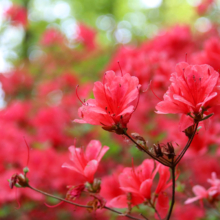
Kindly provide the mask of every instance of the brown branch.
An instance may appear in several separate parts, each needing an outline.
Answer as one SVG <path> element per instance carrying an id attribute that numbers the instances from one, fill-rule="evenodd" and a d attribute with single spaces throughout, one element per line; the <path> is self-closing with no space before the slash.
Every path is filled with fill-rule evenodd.
<path id="1" fill-rule="evenodd" d="M 93 209 L 93 207 L 92 206 L 84 205 L 72 202 L 68 200 L 58 197 L 48 193 L 44 192 L 29 185 L 26 187 L 28 187 L 33 190 L 46 196 L 54 198 L 59 200 L 70 204 L 73 205 L 84 208 L 88 208 Z M 128 214 L 123 214 L 123 213 L 116 210 L 108 207 L 106 206 L 103 207 L 103 208 L 110 211 L 120 215 L 125 216 L 131 219 L 138 220 L 143 220 L 138 218 L 137 218 Z"/>
<path id="2" fill-rule="evenodd" d="M 153 208 L 159 219 L 160 220 L 162 220 L 160 214 L 159 213 L 152 202 L 149 200 L 148 201 L 149 203 L 152 208 Z"/>
<path id="3" fill-rule="evenodd" d="M 195 127 L 194 131 L 191 137 L 188 141 L 186 145 L 180 154 L 176 159 L 174 162 L 174 166 L 176 166 L 180 161 L 188 149 L 192 142 L 195 135 L 197 131 L 197 128 L 199 123 L 198 122 L 194 125 Z"/>
<path id="4" fill-rule="evenodd" d="M 125 132 L 124 131 L 124 135 L 132 141 L 140 150 L 145 152 L 146 153 L 151 157 L 159 162 L 165 166 L 170 167 L 172 167 L 172 163 L 171 165 L 170 161 L 166 160 L 167 159 L 160 157 L 162 158 L 158 158 L 150 152 L 150 151 L 143 148 L 131 137 Z"/>

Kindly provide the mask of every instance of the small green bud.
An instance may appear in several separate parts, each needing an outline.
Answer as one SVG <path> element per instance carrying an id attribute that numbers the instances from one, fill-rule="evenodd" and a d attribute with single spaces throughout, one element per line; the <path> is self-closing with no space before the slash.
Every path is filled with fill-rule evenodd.
<path id="1" fill-rule="evenodd" d="M 23 171 L 25 174 L 29 172 L 29 168 L 28 167 L 24 167 Z"/>

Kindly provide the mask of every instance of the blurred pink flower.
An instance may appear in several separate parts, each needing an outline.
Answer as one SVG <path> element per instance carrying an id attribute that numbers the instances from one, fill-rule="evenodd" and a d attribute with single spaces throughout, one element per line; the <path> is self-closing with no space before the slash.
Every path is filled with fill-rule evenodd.
<path id="1" fill-rule="evenodd" d="M 64 39 L 63 35 L 56 29 L 52 28 L 48 29 L 43 33 L 41 40 L 41 44 L 45 46 L 51 46 L 51 45 L 63 43 Z"/>
<path id="2" fill-rule="evenodd" d="M 196 196 L 197 197 L 190 198 L 185 201 L 185 204 L 188 204 L 193 202 L 204 198 L 208 198 L 208 192 L 204 187 L 197 185 L 193 187 L 193 191 Z"/>
<path id="3" fill-rule="evenodd" d="M 92 140 L 87 146 L 85 150 L 85 151 L 81 148 L 77 148 L 74 146 L 70 146 L 69 148 L 70 154 L 71 152 L 70 159 L 73 162 L 70 164 L 65 162 L 62 166 L 63 168 L 67 168 L 79 173 L 83 175 L 89 183 L 92 183 L 94 179 L 94 175 L 96 172 L 100 161 L 106 152 L 108 151 L 109 147 L 105 146 L 104 145 L 103 149 L 100 142 L 96 140 Z"/>
<path id="4" fill-rule="evenodd" d="M 199 15 L 202 15 L 206 13 L 210 7 L 214 2 L 214 0 L 203 0 L 197 7 L 197 13 L 198 11 Z"/>
<path id="5" fill-rule="evenodd" d="M 20 24 L 24 26 L 25 28 L 27 25 L 27 12 L 26 8 L 23 7 L 18 5 L 13 5 L 5 12 L 5 16 L 6 18 L 11 20 L 12 24 L 18 25 Z"/>
<path id="6" fill-rule="evenodd" d="M 212 185 L 207 191 L 203 186 L 197 185 L 193 187 L 193 191 L 196 196 L 192 198 L 187 199 L 185 202 L 185 204 L 188 204 L 198 200 L 205 199 L 206 199 L 211 203 L 215 201 L 216 199 L 220 194 L 220 179 L 217 179 L 216 173 L 213 172 L 212 174 L 212 178 L 207 180 Z"/>
<path id="7" fill-rule="evenodd" d="M 95 125 L 102 125 L 104 130 L 113 131 L 117 133 L 123 133 L 122 129 L 126 129 L 131 116 L 135 110 L 135 105 L 136 107 L 138 103 L 140 83 L 137 77 L 131 76 L 128 73 L 122 76 L 116 76 L 114 71 L 107 71 L 104 77 L 104 83 L 96 82 L 93 89 L 95 99 L 90 99 L 86 102 L 82 104 L 84 105 L 79 109 L 78 114 L 83 119 L 76 119 L 73 121 L 80 123 L 87 123 Z"/>
<path id="8" fill-rule="evenodd" d="M 88 50 L 94 50 L 96 47 L 95 39 L 96 35 L 96 31 L 94 30 L 90 27 L 85 25 L 86 24 L 80 23 L 79 26 L 79 32 L 78 37 L 77 39 L 83 43 Z"/>

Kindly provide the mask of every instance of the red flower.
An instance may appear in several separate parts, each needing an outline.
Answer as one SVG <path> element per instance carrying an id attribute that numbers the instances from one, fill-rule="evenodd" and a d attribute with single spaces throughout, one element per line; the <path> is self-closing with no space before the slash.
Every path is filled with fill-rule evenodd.
<path id="1" fill-rule="evenodd" d="M 57 45 L 63 43 L 64 39 L 64 38 L 60 32 L 56 29 L 55 28 L 51 28 L 49 29 L 48 29 L 44 32 L 41 40 L 41 44 L 45 46 Z"/>
<path id="2" fill-rule="evenodd" d="M 154 165 L 154 161 L 152 160 L 145 160 L 140 166 L 135 169 L 134 167 L 132 168 L 125 168 L 122 173 L 119 177 L 119 180 L 122 191 L 123 190 L 126 192 L 134 193 L 138 195 L 143 199 L 142 202 L 144 201 L 144 198 L 149 199 L 151 198 L 151 188 L 153 181 L 155 174 L 156 176 L 157 168 L 153 173 Z"/>
<path id="3" fill-rule="evenodd" d="M 105 73 L 104 83 L 96 82 L 93 89 L 95 99 L 90 99 L 78 110 L 79 116 L 83 119 L 77 119 L 73 121 L 80 123 L 87 123 L 95 125 L 104 125 L 103 129 L 110 131 L 114 131 L 117 133 L 121 134 L 123 133 L 122 129 L 127 129 L 127 125 L 129 121 L 131 116 L 135 110 L 135 106 L 137 106 L 139 95 L 139 90 L 140 86 L 139 81 L 137 77 L 131 76 L 128 73 L 122 76 L 116 76 L 114 71 L 109 71 Z"/>
<path id="4" fill-rule="evenodd" d="M 10 20 L 14 23 L 12 24 L 18 25 L 20 24 L 24 26 L 27 26 L 27 12 L 26 8 L 16 5 L 14 5 L 10 7 L 5 13 L 6 18 L 12 19 Z"/>
<path id="5" fill-rule="evenodd" d="M 104 145 L 103 149 L 100 142 L 96 140 L 92 140 L 87 146 L 86 150 L 84 152 L 82 148 L 76 148 L 75 146 L 71 146 L 70 145 L 69 150 L 71 153 L 70 159 L 72 162 L 72 164 L 65 163 L 61 166 L 75 171 L 83 175 L 89 183 L 92 183 L 94 179 L 94 175 L 96 172 L 100 161 L 106 152 L 108 151 L 109 147 L 105 146 Z"/>
<path id="6" fill-rule="evenodd" d="M 207 65 L 190 65 L 187 63 L 183 62 L 176 65 L 176 72 L 172 74 L 170 80 L 172 83 L 167 92 L 164 96 L 164 101 L 158 103 L 156 107 L 158 113 L 162 114 L 173 113 L 182 113 L 187 115 L 196 116 L 199 114 L 203 115 L 207 110 L 212 107 L 220 104 L 220 94 L 218 81 L 219 79 L 219 73 L 214 70 L 211 66 Z"/>
<path id="7" fill-rule="evenodd" d="M 82 23 L 80 24 L 79 25 L 79 33 L 77 39 L 83 43 L 86 49 L 88 49 L 90 51 L 94 50 L 96 47 L 95 39 L 96 35 L 96 31 Z"/>

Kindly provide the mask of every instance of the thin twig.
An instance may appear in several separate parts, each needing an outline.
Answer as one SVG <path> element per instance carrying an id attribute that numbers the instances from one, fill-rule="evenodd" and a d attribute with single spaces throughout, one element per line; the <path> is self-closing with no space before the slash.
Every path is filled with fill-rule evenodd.
<path id="1" fill-rule="evenodd" d="M 141 213 L 140 215 L 146 220 L 150 220 L 148 218 Z"/>
<path id="2" fill-rule="evenodd" d="M 197 131 L 198 123 L 196 123 L 195 126 L 195 128 L 193 133 L 191 137 L 188 141 L 186 145 L 180 154 L 176 159 L 174 162 L 174 166 L 176 166 L 180 161 L 188 149 L 192 142 L 195 135 Z"/>
<path id="3" fill-rule="evenodd" d="M 149 200 L 148 201 L 149 203 L 152 208 L 153 208 L 159 219 L 160 220 L 161 220 L 161 217 L 159 213 L 152 202 Z"/>
<path id="4" fill-rule="evenodd" d="M 171 161 L 169 161 L 164 158 L 160 158 L 160 159 L 158 158 L 149 151 L 143 148 L 131 137 L 125 132 L 124 135 L 130 139 L 135 145 L 137 145 L 138 148 L 146 153 L 151 157 L 159 162 L 165 166 L 170 167 L 173 165 L 169 162 Z"/>
<path id="5" fill-rule="evenodd" d="M 63 201 L 72 205 L 78 206 L 79 207 L 93 209 L 93 207 L 91 206 L 84 205 L 72 202 L 68 200 L 58 197 L 48 193 L 44 192 L 29 185 L 28 186 L 29 188 L 33 190 L 46 196 L 47 196 L 57 199 L 61 201 Z M 137 218 L 128 214 L 123 214 L 123 213 L 113 209 L 106 206 L 103 207 L 103 208 L 110 211 L 118 214 L 121 215 L 125 216 L 131 219 L 138 220 L 143 220 L 138 218 Z"/>

